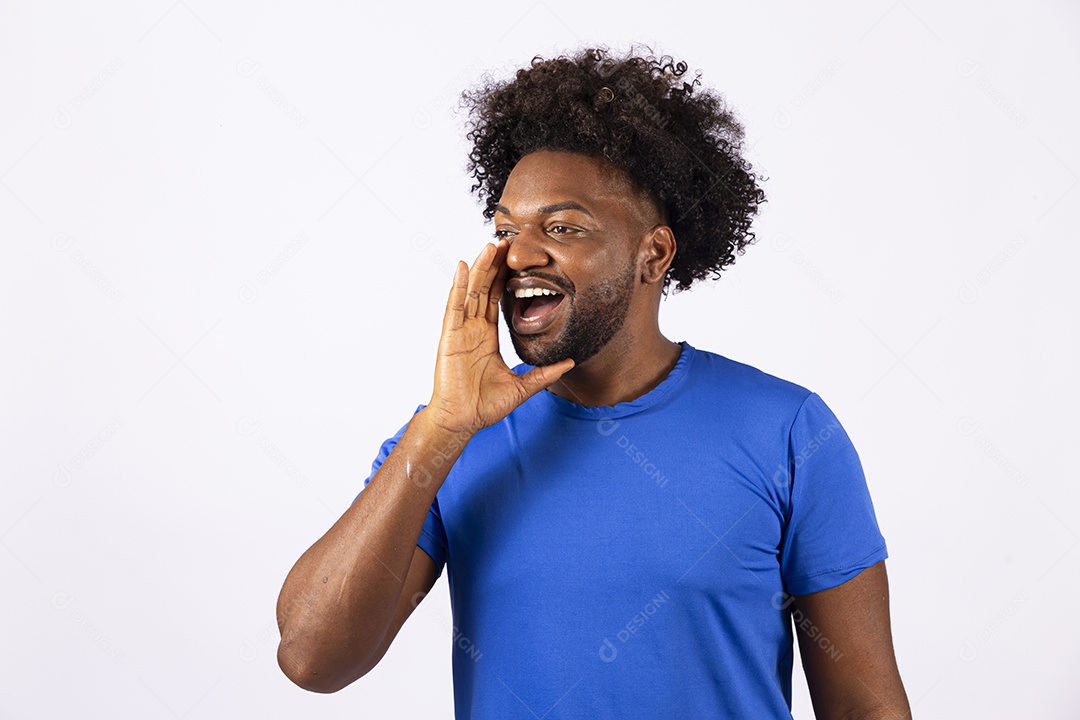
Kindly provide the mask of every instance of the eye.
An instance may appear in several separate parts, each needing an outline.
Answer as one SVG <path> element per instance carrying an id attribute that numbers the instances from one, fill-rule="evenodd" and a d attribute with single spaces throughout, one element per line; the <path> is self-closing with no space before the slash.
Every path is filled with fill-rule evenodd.
<path id="1" fill-rule="evenodd" d="M 554 234 L 564 234 L 574 231 L 567 226 L 561 225 L 554 225 L 548 230 Z"/>
<path id="2" fill-rule="evenodd" d="M 494 237 L 498 239 L 509 239 L 513 235 L 513 231 L 504 229 L 497 229 L 494 233 Z"/>

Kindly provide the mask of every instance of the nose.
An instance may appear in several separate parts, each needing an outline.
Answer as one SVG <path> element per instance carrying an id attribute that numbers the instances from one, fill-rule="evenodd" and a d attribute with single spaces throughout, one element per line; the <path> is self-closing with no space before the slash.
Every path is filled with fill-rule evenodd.
<path id="1" fill-rule="evenodd" d="M 531 268 L 547 266 L 551 259 L 545 247 L 545 237 L 542 232 L 530 227 L 524 227 L 511 238 L 507 252 L 507 264 L 512 270 L 521 271 Z"/>

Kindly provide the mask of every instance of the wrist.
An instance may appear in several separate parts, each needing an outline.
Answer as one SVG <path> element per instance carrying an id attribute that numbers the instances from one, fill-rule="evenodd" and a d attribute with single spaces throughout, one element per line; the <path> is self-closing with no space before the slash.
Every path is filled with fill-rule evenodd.
<path id="1" fill-rule="evenodd" d="M 443 454 L 458 453 L 472 438 L 476 434 L 476 430 L 459 426 L 447 421 L 445 417 L 440 412 L 429 405 L 417 412 L 410 424 L 410 428 L 415 424 L 419 433 L 423 436 L 425 443 L 430 451 Z"/>

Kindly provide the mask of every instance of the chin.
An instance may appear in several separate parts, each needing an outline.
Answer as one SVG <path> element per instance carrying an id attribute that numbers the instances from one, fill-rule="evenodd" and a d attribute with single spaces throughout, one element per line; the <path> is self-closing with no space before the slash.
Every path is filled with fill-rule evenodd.
<path id="1" fill-rule="evenodd" d="M 529 336 L 538 340 L 534 342 L 524 341 L 511 333 L 512 342 L 516 353 L 523 362 L 536 367 L 551 365 L 567 358 L 572 358 L 577 368 L 600 351 L 603 347 L 595 343 L 586 343 L 568 344 L 564 338 L 558 337 L 540 341 L 539 336 Z"/>
<path id="2" fill-rule="evenodd" d="M 538 367 L 553 364 L 571 355 L 560 352 L 558 338 L 546 338 L 536 335 L 532 335 L 525 338 L 516 335 L 511 332 L 512 343 L 516 354 L 525 363 Z"/>

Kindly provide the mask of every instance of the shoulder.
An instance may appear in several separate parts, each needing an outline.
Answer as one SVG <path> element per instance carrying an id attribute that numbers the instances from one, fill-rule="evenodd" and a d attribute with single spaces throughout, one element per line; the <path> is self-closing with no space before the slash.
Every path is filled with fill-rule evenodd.
<path id="1" fill-rule="evenodd" d="M 695 349 L 692 377 L 696 390 L 726 405 L 734 404 L 749 412 L 793 418 L 805 401 L 814 394 L 811 390 L 795 382 L 779 377 L 747 363 L 738 361 L 711 351 Z"/>

